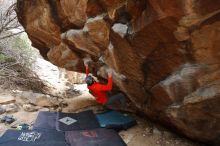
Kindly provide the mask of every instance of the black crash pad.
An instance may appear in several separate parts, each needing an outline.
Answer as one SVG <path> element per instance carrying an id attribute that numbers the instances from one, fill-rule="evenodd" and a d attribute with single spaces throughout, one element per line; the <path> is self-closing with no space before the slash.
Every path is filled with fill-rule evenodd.
<path id="1" fill-rule="evenodd" d="M 0 139 L 0 146 L 66 146 L 66 143 L 64 133 L 55 131 L 53 130 L 48 131 L 44 130 L 31 130 L 33 131 L 28 130 L 24 131 L 25 130 L 20 131 L 16 130 L 7 130 Z"/>
<path id="2" fill-rule="evenodd" d="M 94 113 L 90 110 L 86 111 L 78 113 L 59 113 L 57 114 L 56 129 L 59 131 L 65 131 L 82 130 L 95 129 L 100 127 L 97 119 Z"/>
<path id="3" fill-rule="evenodd" d="M 116 131 L 110 129 L 98 128 L 100 129 L 89 130 L 73 131 L 69 131 L 65 132 L 65 136 L 67 143 L 71 145 L 72 146 L 126 146 L 125 142 L 123 141 Z"/>

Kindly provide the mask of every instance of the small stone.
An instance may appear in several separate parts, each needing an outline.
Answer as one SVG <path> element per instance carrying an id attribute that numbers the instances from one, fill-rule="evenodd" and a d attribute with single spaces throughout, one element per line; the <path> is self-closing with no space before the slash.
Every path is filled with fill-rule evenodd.
<path id="1" fill-rule="evenodd" d="M 2 105 L 3 110 L 4 108 L 6 112 L 9 113 L 13 113 L 18 112 L 19 107 L 15 104 L 11 103 L 12 104 Z"/>
<path id="2" fill-rule="evenodd" d="M 59 107 L 55 110 L 58 112 L 62 112 L 62 108 L 60 107 Z"/>
<path id="3" fill-rule="evenodd" d="M 2 114 L 6 112 L 6 110 L 4 108 L 3 109 L 1 105 L 0 107 L 0 114 Z"/>
<path id="4" fill-rule="evenodd" d="M 34 112 L 38 110 L 39 109 L 34 106 L 30 104 L 25 104 L 22 106 L 25 111 L 30 112 Z"/>
<path id="5" fill-rule="evenodd" d="M 177 140 L 175 140 L 175 144 L 179 144 L 179 141 Z"/>
<path id="6" fill-rule="evenodd" d="M 40 111 L 50 111 L 49 108 L 42 108 L 40 109 L 38 110 Z"/>
<path id="7" fill-rule="evenodd" d="M 155 127 L 154 126 L 153 133 L 154 134 L 160 135 L 162 133 Z"/>
<path id="8" fill-rule="evenodd" d="M 9 95 L 0 95 L 0 104 L 7 104 L 14 103 L 15 102 L 15 98 L 13 96 Z"/>

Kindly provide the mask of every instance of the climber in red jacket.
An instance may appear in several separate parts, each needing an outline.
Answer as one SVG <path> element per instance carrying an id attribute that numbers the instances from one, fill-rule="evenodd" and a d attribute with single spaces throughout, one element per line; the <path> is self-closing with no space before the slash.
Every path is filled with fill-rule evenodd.
<path id="1" fill-rule="evenodd" d="M 114 107 L 115 102 L 119 101 L 121 107 L 124 107 L 125 103 L 125 99 L 124 95 L 120 93 L 116 95 L 109 97 L 107 96 L 107 92 L 112 90 L 112 72 L 108 72 L 108 83 L 106 84 L 102 84 L 98 82 L 96 82 L 94 78 L 90 75 L 89 74 L 89 70 L 88 65 L 89 64 L 85 63 L 86 71 L 86 77 L 85 81 L 87 84 L 87 88 L 88 86 L 89 91 L 96 99 L 97 103 L 99 103 L 103 105 L 104 107 L 108 108 L 113 109 Z"/>
<path id="2" fill-rule="evenodd" d="M 87 84 L 87 86 L 91 94 L 95 97 L 97 102 L 104 105 L 105 104 L 106 104 L 108 99 L 107 96 L 106 92 L 112 90 L 112 74 L 110 73 L 108 73 L 108 83 L 106 85 L 96 82 L 91 75 L 88 75 L 89 73 L 88 65 L 86 65 L 86 78 L 85 80 Z"/>

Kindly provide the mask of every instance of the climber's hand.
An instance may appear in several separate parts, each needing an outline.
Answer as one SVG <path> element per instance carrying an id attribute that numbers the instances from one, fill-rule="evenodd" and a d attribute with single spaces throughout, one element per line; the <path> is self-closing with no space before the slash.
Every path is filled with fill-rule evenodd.
<path id="1" fill-rule="evenodd" d="M 112 77 L 113 72 L 114 71 L 110 68 L 107 69 L 108 77 Z"/>
<path id="2" fill-rule="evenodd" d="M 108 77 L 112 77 L 112 72 L 110 73 L 108 73 Z"/>
<path id="3" fill-rule="evenodd" d="M 83 59 L 85 67 L 88 67 L 89 63 L 92 62 L 91 58 L 87 58 L 89 57 Z"/>
<path id="4" fill-rule="evenodd" d="M 84 64 L 87 69 L 88 69 L 88 64 Z"/>

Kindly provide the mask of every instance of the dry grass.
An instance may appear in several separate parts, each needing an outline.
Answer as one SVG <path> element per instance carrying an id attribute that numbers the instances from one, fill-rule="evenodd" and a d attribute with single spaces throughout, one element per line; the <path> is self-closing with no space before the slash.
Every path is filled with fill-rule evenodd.
<path id="1" fill-rule="evenodd" d="M 5 63 L 5 65 L 1 64 L 0 65 L 1 66 L 0 73 L 0 84 L 1 88 L 6 89 L 12 90 L 19 89 L 24 89 L 38 91 L 42 92 L 45 86 L 44 84 L 38 77 L 34 72 L 27 68 L 17 63 Z"/>

